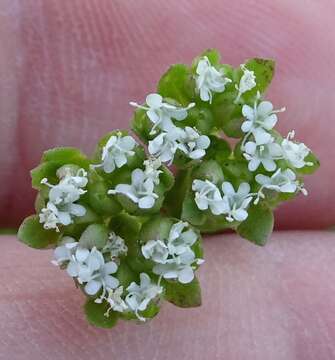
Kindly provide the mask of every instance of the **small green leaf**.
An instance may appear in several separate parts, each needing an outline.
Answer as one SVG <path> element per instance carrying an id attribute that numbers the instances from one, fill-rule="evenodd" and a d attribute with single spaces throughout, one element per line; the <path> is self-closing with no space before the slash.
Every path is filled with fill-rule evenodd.
<path id="1" fill-rule="evenodd" d="M 197 307 L 201 305 L 201 290 L 198 279 L 196 277 L 192 282 L 188 284 L 182 284 L 178 282 L 174 281 L 165 281 L 165 296 L 166 300 L 175 305 L 184 308 Z"/>
<path id="2" fill-rule="evenodd" d="M 268 208 L 260 204 L 256 206 L 254 205 L 248 209 L 248 218 L 238 226 L 237 231 L 239 235 L 248 240 L 258 245 L 264 246 L 273 230 L 274 220 L 272 211 Z"/>
<path id="3" fill-rule="evenodd" d="M 222 185 L 221 184 L 224 179 L 224 176 L 220 165 L 214 160 L 209 160 L 207 161 L 203 161 L 194 171 L 192 175 L 193 180 L 194 179 L 208 180 L 216 184 Z"/>
<path id="4" fill-rule="evenodd" d="M 94 171 L 89 172 L 89 181 L 87 187 L 88 200 L 93 209 L 99 214 L 107 216 L 110 215 L 115 215 L 121 211 L 121 207 L 119 203 L 111 196 L 107 194 L 108 190 L 110 189 L 110 185 L 101 177 Z"/>
<path id="5" fill-rule="evenodd" d="M 184 200 L 186 192 L 187 192 L 191 185 L 191 170 L 190 169 L 186 170 L 180 170 L 177 174 L 175 179 L 175 183 L 171 190 L 167 193 L 164 205 L 164 207 L 169 215 L 178 218 L 180 218 L 182 210 Z"/>
<path id="6" fill-rule="evenodd" d="M 109 307 L 108 303 L 104 302 L 100 304 L 94 302 L 94 299 L 88 299 L 84 305 L 84 309 L 88 322 L 92 325 L 97 327 L 106 328 L 111 328 L 116 325 L 118 318 L 118 313 L 116 312 L 110 311 L 108 317 L 104 315 L 107 311 Z"/>
<path id="7" fill-rule="evenodd" d="M 183 203 L 181 217 L 181 219 L 186 221 L 190 223 L 195 226 L 200 226 L 204 224 L 206 220 L 206 215 L 204 211 L 199 210 L 194 200 L 194 194 L 190 192 L 185 196 Z"/>
<path id="8" fill-rule="evenodd" d="M 256 78 L 256 86 L 252 89 L 243 94 L 242 97 L 246 102 L 251 101 L 252 102 L 258 91 L 262 94 L 264 93 L 270 84 L 274 75 L 275 67 L 275 61 L 271 59 L 254 58 L 247 61 L 245 65 L 248 70 L 254 71 Z M 240 70 L 241 74 L 242 76 L 242 70 Z"/>
<path id="9" fill-rule="evenodd" d="M 143 142 L 147 143 L 152 137 L 150 134 L 150 132 L 153 126 L 152 122 L 149 119 L 146 114 L 146 110 L 142 109 L 136 109 L 134 113 L 133 117 L 131 121 L 131 126 L 132 130 L 136 133 Z"/>
<path id="10" fill-rule="evenodd" d="M 164 217 L 163 217 L 159 215 L 149 220 L 143 224 L 140 234 L 139 238 L 141 244 L 145 244 L 147 242 L 151 240 L 162 239 L 167 239 L 169 235 L 170 230 L 173 223 L 172 219 Z"/>
<path id="11" fill-rule="evenodd" d="M 53 230 L 45 230 L 42 225 L 39 221 L 38 215 L 31 215 L 24 220 L 20 227 L 18 231 L 18 238 L 20 241 L 33 248 L 46 248 L 51 245 L 56 244 L 60 236 L 60 234 Z"/>
<path id="12" fill-rule="evenodd" d="M 210 147 L 206 150 L 206 154 L 205 159 L 211 159 L 216 161 L 220 163 L 224 161 L 229 157 L 231 153 L 231 149 L 229 144 L 225 139 L 212 135 L 213 136 L 209 136 L 210 140 Z"/>
<path id="13" fill-rule="evenodd" d="M 108 239 L 108 230 L 105 225 L 99 224 L 90 224 L 85 230 L 82 234 L 79 240 L 79 243 L 83 246 L 87 248 L 91 249 L 94 247 L 101 249 L 104 247 Z"/>
<path id="14" fill-rule="evenodd" d="M 195 94 L 194 93 L 195 85 L 194 80 L 192 81 L 191 73 L 189 67 L 183 64 L 177 64 L 170 67 L 166 73 L 162 76 L 158 84 L 158 93 L 165 98 L 170 98 L 175 100 L 181 105 L 186 106 L 190 103 Z"/>
<path id="15" fill-rule="evenodd" d="M 51 149 L 44 152 L 42 158 L 42 162 L 51 162 L 49 161 L 55 162 L 59 164 L 59 166 L 67 164 L 75 164 L 86 169 L 88 168 L 89 162 L 87 158 L 79 149 L 72 147 L 58 147 Z"/>
<path id="16" fill-rule="evenodd" d="M 56 175 L 56 171 L 61 165 L 55 162 L 44 162 L 39 165 L 33 169 L 30 172 L 32 180 L 32 187 L 35 189 L 40 190 L 45 189 L 45 185 L 41 184 L 41 180 L 46 177 L 50 183 L 57 183 L 59 180 Z"/>

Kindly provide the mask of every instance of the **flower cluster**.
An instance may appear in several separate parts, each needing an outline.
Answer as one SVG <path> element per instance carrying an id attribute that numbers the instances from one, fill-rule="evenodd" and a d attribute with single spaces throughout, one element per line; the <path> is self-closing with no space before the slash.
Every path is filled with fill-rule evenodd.
<path id="1" fill-rule="evenodd" d="M 183 308 L 200 306 L 202 293 L 195 273 L 204 261 L 200 234 L 232 229 L 248 240 L 263 246 L 273 229 L 273 208 L 301 193 L 308 194 L 303 185 L 303 176 L 316 170 L 319 165 L 317 158 L 305 144 L 295 142 L 293 130 L 285 139 L 274 129 L 278 121 L 278 114 L 286 109 L 274 110 L 272 103 L 264 99 L 264 93 L 273 77 L 274 61 L 265 59 L 251 59 L 235 68 L 227 64 L 221 64 L 218 51 L 208 50 L 195 59 L 191 65 L 178 64 L 171 66 L 159 81 L 156 92 L 148 95 L 144 104 L 129 103 L 136 108 L 131 124 L 139 142 L 125 130 L 113 131 L 100 139 L 92 156 L 88 157 L 75 148 L 58 148 L 45 151 L 40 163 L 31 173 L 33 186 L 38 192 L 35 203 L 36 214 L 25 219 L 20 227 L 18 236 L 21 241 L 34 248 L 54 248 L 53 263 L 68 274 L 87 297 L 84 309 L 88 321 L 95 326 L 112 327 L 119 320 L 139 320 L 143 322 L 154 317 L 158 313 L 163 299 Z M 226 137 L 232 137 L 240 141 L 228 142 Z"/>
<path id="2" fill-rule="evenodd" d="M 153 273 L 156 274 L 165 279 L 175 279 L 184 284 L 189 283 L 194 279 L 194 269 L 204 261 L 201 259 L 197 259 L 194 252 L 191 247 L 196 242 L 198 237 L 194 230 L 188 229 L 188 224 L 184 222 L 180 221 L 174 224 L 173 224 L 166 239 L 160 239 L 150 240 L 141 248 L 143 256 L 147 259 L 152 260 L 155 264 L 153 268 Z"/>
<path id="3" fill-rule="evenodd" d="M 58 171 L 57 175 L 60 180 L 58 184 L 55 185 L 49 184 L 47 178 L 42 178 L 41 183 L 50 187 L 49 196 L 49 200 L 45 208 L 42 209 L 39 215 L 39 218 L 45 229 L 54 229 L 59 233 L 59 229 L 58 225 L 68 225 L 72 223 L 74 217 L 80 217 L 85 215 L 86 211 L 85 207 L 74 202 L 78 201 L 81 195 L 85 194 L 86 190 L 83 190 L 87 184 L 87 172 L 83 169 L 79 169 L 74 175 L 71 168 L 64 167 Z"/>

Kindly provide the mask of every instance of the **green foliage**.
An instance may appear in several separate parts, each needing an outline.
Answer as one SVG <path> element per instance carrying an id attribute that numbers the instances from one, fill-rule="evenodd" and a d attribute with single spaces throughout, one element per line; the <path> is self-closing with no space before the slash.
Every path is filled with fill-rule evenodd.
<path id="1" fill-rule="evenodd" d="M 84 309 L 86 316 L 87 321 L 92 325 L 97 327 L 106 328 L 111 328 L 116 325 L 119 316 L 117 312 L 110 311 L 108 317 L 104 315 L 107 311 L 109 306 L 106 302 L 99 304 L 94 302 L 94 299 L 88 299 L 84 305 Z"/>
<path id="2" fill-rule="evenodd" d="M 85 230 L 82 234 L 79 240 L 79 242 L 82 246 L 86 248 L 91 249 L 94 247 L 98 248 L 96 249 L 101 249 L 105 246 L 108 239 L 108 230 L 106 226 L 102 224 L 90 224 Z"/>
<path id="3" fill-rule="evenodd" d="M 273 229 L 274 220 L 272 211 L 268 208 L 260 204 L 256 206 L 251 206 L 248 211 L 248 218 L 238 226 L 237 231 L 239 235 L 248 240 L 258 245 L 264 246 L 267 241 Z"/>
<path id="4" fill-rule="evenodd" d="M 17 235 L 19 240 L 29 246 L 33 248 L 37 248 L 38 249 L 42 248 L 46 248 L 52 245 L 56 244 L 60 236 L 61 235 L 53 230 L 45 230 L 42 225 L 39 221 L 39 217 L 36 215 L 31 215 L 24 220 L 19 229 Z"/>
<path id="5" fill-rule="evenodd" d="M 179 307 L 184 308 L 197 307 L 201 305 L 201 290 L 199 282 L 196 277 L 192 282 L 187 284 L 182 284 L 175 281 L 165 281 L 164 286 L 165 284 L 165 299 L 171 303 Z"/>

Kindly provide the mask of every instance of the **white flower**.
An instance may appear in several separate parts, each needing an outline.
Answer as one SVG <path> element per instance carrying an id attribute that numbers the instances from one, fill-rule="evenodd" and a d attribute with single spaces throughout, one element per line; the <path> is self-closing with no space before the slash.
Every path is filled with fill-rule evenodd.
<path id="1" fill-rule="evenodd" d="M 184 120 L 187 116 L 187 111 L 191 108 L 195 106 L 195 103 L 190 103 L 186 108 L 178 107 L 174 105 L 163 102 L 163 99 L 161 95 L 155 93 L 151 93 L 146 98 L 146 104 L 149 106 L 142 106 L 134 102 L 130 102 L 130 105 L 146 110 L 147 110 L 146 114 L 151 121 L 154 125 L 151 130 L 150 134 L 154 134 L 157 127 L 164 131 L 170 131 L 174 126 L 172 119 L 178 120 L 179 121 Z"/>
<path id="2" fill-rule="evenodd" d="M 93 165 L 93 167 L 102 167 L 106 173 L 112 173 L 116 168 L 120 168 L 126 164 L 128 160 L 128 157 L 132 156 L 136 153 L 133 150 L 137 142 L 130 136 L 124 136 L 123 137 L 121 133 L 116 135 L 112 135 L 107 142 L 102 151 L 102 163 L 97 165 Z"/>
<path id="3" fill-rule="evenodd" d="M 271 102 L 267 101 L 263 101 L 258 104 L 258 97 L 255 102 L 254 107 L 247 105 L 243 105 L 242 109 L 242 113 L 246 119 L 242 124 L 241 128 L 243 132 L 247 133 L 245 137 L 246 139 L 251 133 L 254 136 L 256 144 L 259 145 L 268 143 L 271 139 L 271 134 L 267 132 L 272 129 L 276 124 L 278 120 L 276 113 L 285 111 L 285 108 L 277 110 L 273 110 L 273 106 Z"/>
<path id="4" fill-rule="evenodd" d="M 210 139 L 205 135 L 201 135 L 194 129 L 190 127 L 185 127 L 184 131 L 178 140 L 178 148 L 190 158 L 193 159 L 200 159 L 206 154 L 205 150 L 209 147 L 210 143 Z"/>
<path id="5" fill-rule="evenodd" d="M 49 200 L 46 207 L 42 209 L 39 215 L 39 220 L 41 224 L 42 222 L 45 229 L 54 229 L 59 232 L 58 224 L 66 226 L 73 223 L 73 217 L 75 216 L 79 217 L 85 215 L 86 209 L 82 205 L 71 203 L 66 204 L 60 207 L 58 207 Z"/>
<path id="6" fill-rule="evenodd" d="M 54 185 L 50 184 L 46 178 L 41 179 L 41 183 L 46 185 L 50 188 L 49 195 L 49 200 L 46 207 L 42 209 L 39 215 L 39 222 L 45 224 L 42 226 L 46 229 L 54 229 L 59 232 L 58 224 L 65 225 L 65 226 L 73 223 L 73 217 L 80 217 L 86 215 L 86 210 L 84 206 L 75 203 L 86 191 L 81 188 L 87 186 L 87 172 L 83 169 L 79 169 L 74 176 L 69 169 L 65 168 L 61 174 L 58 170 L 57 175 L 61 178 L 58 184 Z"/>
<path id="7" fill-rule="evenodd" d="M 86 283 L 84 290 L 89 295 L 96 295 L 102 287 L 103 290 L 102 299 L 105 295 L 106 289 L 113 289 L 119 286 L 119 280 L 111 275 L 117 271 L 117 264 L 112 261 L 105 263 L 104 257 L 100 251 L 93 247 L 92 250 L 86 253 L 86 257 L 82 253 L 83 257 L 78 258 L 77 253 L 75 255 L 68 265 L 67 271 L 70 276 L 77 278 L 78 282 L 82 284 Z"/>
<path id="8" fill-rule="evenodd" d="M 140 286 L 133 282 L 129 285 L 127 289 L 128 294 L 125 299 L 126 303 L 131 310 L 134 311 L 139 320 L 143 321 L 147 320 L 145 318 L 140 316 L 139 313 L 140 311 L 144 311 L 152 300 L 162 293 L 163 289 L 162 287 L 157 285 L 152 282 L 149 276 L 145 273 L 140 273 Z"/>
<path id="9" fill-rule="evenodd" d="M 159 176 L 163 171 L 158 169 L 161 167 L 161 160 L 157 158 L 150 157 L 149 159 L 145 160 L 143 164 L 144 164 L 145 168 L 144 172 L 147 179 L 151 179 L 155 185 L 158 185 L 159 183 Z"/>
<path id="10" fill-rule="evenodd" d="M 196 71 L 196 75 L 195 77 L 197 90 L 199 91 L 201 100 L 207 102 L 207 101 L 212 102 L 212 92 L 216 93 L 220 93 L 224 91 L 227 84 L 231 82 L 231 79 L 227 78 L 222 71 L 218 71 L 214 66 L 212 66 L 210 62 L 206 56 L 199 60 Z"/>
<path id="11" fill-rule="evenodd" d="M 73 238 L 68 236 L 64 236 L 61 245 L 60 245 L 56 247 L 53 254 L 55 259 L 51 261 L 54 265 L 61 266 L 72 259 L 72 257 L 79 243 Z"/>
<path id="12" fill-rule="evenodd" d="M 236 193 L 234 188 L 230 182 L 223 182 L 222 186 L 222 190 L 224 194 L 223 198 L 224 208 L 224 214 L 228 214 L 226 218 L 230 223 L 235 220 L 240 222 L 245 220 L 248 216 L 246 209 L 249 205 L 252 199 L 252 194 L 250 194 L 250 187 L 248 183 L 241 183 Z"/>
<path id="13" fill-rule="evenodd" d="M 115 189 L 108 190 L 108 194 L 122 194 L 126 196 L 135 203 L 139 205 L 137 206 L 142 209 L 149 209 L 153 207 L 158 196 L 158 195 L 154 193 L 154 184 L 151 179 L 147 178 L 143 170 L 139 169 L 134 169 L 131 176 L 132 182 L 131 184 L 118 184 Z"/>
<path id="14" fill-rule="evenodd" d="M 284 158 L 288 161 L 290 165 L 296 168 L 301 168 L 305 166 L 311 166 L 314 164 L 311 162 L 307 162 L 304 160 L 306 156 L 310 153 L 310 150 L 305 144 L 301 143 L 296 143 L 290 140 L 294 138 L 295 133 L 293 131 L 288 134 L 287 138 L 283 140 L 281 144 L 283 155 Z"/>
<path id="15" fill-rule="evenodd" d="M 239 91 L 235 101 L 236 104 L 239 100 L 242 94 L 252 89 L 257 85 L 256 82 L 256 77 L 254 73 L 254 71 L 248 70 L 245 65 L 246 64 L 241 64 L 240 66 L 243 71 L 243 74 L 240 80 L 239 85 L 235 85 L 235 88 Z"/>
<path id="16" fill-rule="evenodd" d="M 174 224 L 173 224 L 170 230 L 169 235 L 167 241 L 167 245 L 169 254 L 174 255 L 179 255 L 183 253 L 188 250 L 188 248 L 192 246 L 196 241 L 198 237 L 196 233 L 192 229 L 184 230 L 189 227 L 189 223 L 180 221 Z"/>
<path id="17" fill-rule="evenodd" d="M 280 145 L 274 142 L 274 138 L 271 138 L 269 143 L 265 144 L 259 145 L 254 142 L 250 141 L 246 143 L 243 150 L 245 151 L 243 155 L 249 161 L 248 168 L 252 172 L 256 170 L 261 163 L 267 171 L 275 171 L 277 166 L 275 160 L 282 159 L 282 149 Z"/>
<path id="18" fill-rule="evenodd" d="M 215 184 L 212 183 L 208 180 L 204 180 L 206 181 L 195 179 L 192 184 L 192 189 L 195 193 L 195 200 L 197 207 L 201 210 L 205 210 L 209 209 L 214 215 L 218 215 L 223 213 L 223 206 L 222 197 L 220 191 Z"/>
<path id="19" fill-rule="evenodd" d="M 290 169 L 283 170 L 279 168 L 271 177 L 260 174 L 256 175 L 255 179 L 261 186 L 258 192 L 258 195 L 254 203 L 257 204 L 260 198 L 264 198 L 263 189 L 267 189 L 272 190 L 277 192 L 288 193 L 293 193 L 299 190 L 305 195 L 307 195 L 307 191 L 303 186 L 296 178 L 296 174 Z"/>
<path id="20" fill-rule="evenodd" d="M 183 133 L 182 129 L 176 128 L 176 127 L 167 132 L 163 132 L 156 136 L 153 140 L 149 141 L 148 148 L 149 154 L 159 159 L 163 162 L 167 162 L 171 164 L 174 158 L 175 153 L 178 148 L 178 140 Z"/>
<path id="21" fill-rule="evenodd" d="M 157 263 L 164 263 L 166 262 L 169 255 L 169 251 L 167 246 L 163 241 L 159 240 L 149 240 L 146 244 L 141 247 L 141 250 L 143 255 L 146 259 L 150 259 Z"/>
<path id="22" fill-rule="evenodd" d="M 109 239 L 108 241 L 102 250 L 102 253 L 105 253 L 109 252 L 111 256 L 112 260 L 117 258 L 121 256 L 119 255 L 126 255 L 128 251 L 128 247 L 125 243 L 124 239 L 117 235 L 113 232 L 112 231 L 109 235 Z"/>
<path id="23" fill-rule="evenodd" d="M 123 286 L 121 286 L 115 289 L 116 290 L 110 289 L 108 291 L 108 296 L 104 298 L 108 303 L 110 307 L 108 309 L 104 315 L 108 318 L 110 311 L 123 312 L 128 310 L 128 307 L 124 300 L 123 300 L 121 296 L 123 295 Z M 95 300 L 95 302 L 99 303 L 101 302 L 100 298 Z"/>
<path id="24" fill-rule="evenodd" d="M 153 268 L 153 273 L 161 276 L 166 279 L 177 279 L 180 283 L 184 284 L 189 283 L 194 279 L 194 270 L 192 264 L 198 262 L 193 251 L 188 247 L 184 252 L 179 255 L 174 257 L 167 260 L 165 264 L 156 264 Z M 203 259 L 199 259 L 201 264 Z"/>

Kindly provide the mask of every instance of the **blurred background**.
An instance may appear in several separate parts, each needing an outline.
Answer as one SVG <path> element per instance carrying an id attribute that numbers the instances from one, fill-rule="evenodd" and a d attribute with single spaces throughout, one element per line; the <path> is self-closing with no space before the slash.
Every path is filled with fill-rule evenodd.
<path id="1" fill-rule="evenodd" d="M 333 0 L 314 1 L 310 0 L 256 0 L 210 0 L 171 0 L 167 1 L 149 0 L 0 0 L 0 34 L 1 38 L 0 67 L 0 227 L 16 227 L 24 217 L 33 212 L 34 192 L 31 188 L 29 170 L 38 165 L 43 150 L 57 146 L 77 146 L 89 154 L 100 136 L 114 128 L 127 128 L 133 109 L 127 104 L 131 100 L 142 102 L 147 94 L 154 91 L 158 79 L 171 63 L 188 63 L 205 48 L 214 47 L 221 52 L 223 62 L 237 65 L 254 56 L 274 58 L 277 63 L 276 74 L 268 95 L 276 109 L 286 105 L 287 111 L 280 115 L 279 130 L 284 133 L 295 128 L 298 140 L 306 143 L 321 159 L 321 169 L 314 175 L 305 179 L 310 195 L 286 204 L 277 211 L 276 226 L 281 229 L 323 229 L 335 225 L 335 197 L 332 186 L 335 176 L 334 118 L 335 110 L 335 41 L 333 32 L 335 5 Z"/>

